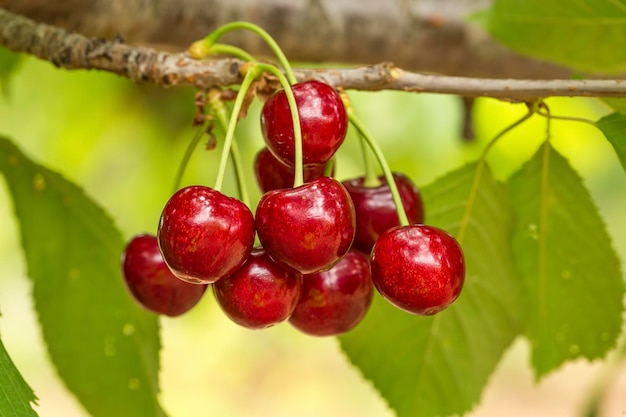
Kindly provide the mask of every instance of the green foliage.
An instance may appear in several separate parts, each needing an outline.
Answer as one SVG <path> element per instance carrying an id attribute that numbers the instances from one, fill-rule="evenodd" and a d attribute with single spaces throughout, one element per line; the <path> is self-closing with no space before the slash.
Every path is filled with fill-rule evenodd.
<path id="1" fill-rule="evenodd" d="M 454 233 L 464 228 L 463 246 L 467 264 L 467 277 L 462 295 L 457 302 L 439 315 L 432 317 L 418 317 L 397 310 L 385 301 L 377 298 L 366 318 L 356 329 L 340 338 L 342 348 L 366 378 L 370 379 L 399 416 L 434 416 L 455 414 L 470 410 L 478 401 L 484 385 L 505 351 L 522 329 L 523 312 L 522 303 L 522 288 L 516 272 L 508 240 L 513 227 L 512 212 L 505 187 L 494 180 L 486 167 L 472 164 L 447 175 L 422 190 L 428 208 L 426 221 Z M 469 208 L 468 199 L 471 195 L 474 202 Z"/>
<path id="2" fill-rule="evenodd" d="M 399 417 L 425 417 L 461 414 L 475 407 L 486 384 L 510 344 L 520 335 L 528 338 L 537 380 L 575 358 L 600 359 L 615 345 L 622 323 L 624 284 L 619 262 L 602 220 L 582 180 L 566 160 L 547 143 L 505 184 L 497 182 L 484 162 L 471 163 L 444 176 L 423 189 L 428 222 L 454 233 L 462 243 L 467 261 L 467 280 L 460 299 L 438 316 L 420 317 L 401 312 L 377 295 L 362 325 L 338 339 L 347 357 L 378 390 Z M 138 308 L 123 287 L 118 264 L 123 241 L 108 215 L 78 187 L 28 158 L 7 139 L 0 138 L 0 170 L 5 176 L 14 205 L 37 312 L 50 357 L 63 381 L 93 416 L 165 416 L 158 402 L 159 327 L 155 316 Z M 491 34 L 513 50 L 585 71 L 617 72 L 626 70 L 626 3 L 622 0 L 561 0 L 554 2 L 494 0 L 492 7 L 477 17 Z M 73 115 L 98 101 L 111 88 L 90 79 L 75 85 L 76 95 L 88 90 L 91 96 L 72 102 L 71 110 L 47 104 L 36 109 L 52 114 L 45 130 L 58 132 L 39 150 L 43 155 L 65 146 L 74 157 L 70 166 L 82 164 L 88 147 L 94 156 L 86 165 L 102 157 L 102 142 L 111 145 L 110 154 L 149 166 L 153 172 L 132 184 L 119 184 L 118 165 L 107 161 L 100 170 L 118 172 L 106 194 L 150 182 L 154 189 L 169 188 L 169 177 L 163 173 L 177 163 L 172 146 L 177 143 L 149 142 L 137 128 L 135 149 L 128 138 L 113 142 L 127 126 L 111 123 L 113 112 L 92 111 L 89 121 Z M 438 173 L 447 169 L 435 155 L 442 152 L 439 127 L 455 125 L 450 111 L 431 112 L 399 99 L 381 106 L 380 93 L 367 120 L 384 120 L 377 127 L 389 137 L 401 138 L 388 147 L 407 168 Z M 0 343 L 0 416 L 35 416 L 29 404 L 36 399 Z M 597 122 L 626 170 L 626 114 L 614 113 Z M 188 122 L 185 112 L 175 124 L 162 102 L 156 111 L 161 116 L 158 135 L 170 138 Z M 19 62 L 19 56 L 0 49 L 0 82 L 3 88 Z M 407 110 L 422 116 L 410 130 L 400 123 L 386 123 Z M 448 135 L 455 141 L 443 153 L 457 164 L 467 149 L 457 144 L 456 132 Z M 116 92 L 113 108 L 136 108 L 137 103 Z M 114 133 L 101 139 L 93 124 L 112 124 Z M 146 202 L 128 198 L 115 216 L 125 216 L 125 209 Z M 618 111 L 625 111 L 624 100 L 606 100 Z M 73 124 L 74 140 L 67 139 L 67 124 Z M 126 117 L 135 121 L 147 115 L 139 112 Z M 93 142 L 85 144 L 83 131 L 90 133 Z M 354 168 L 339 158 L 339 169 Z M 24 126 L 24 142 L 34 135 Z M 258 120 L 242 120 L 251 125 L 258 129 Z M 473 156 L 484 148 L 475 145 Z M 237 356 L 225 360 L 239 364 Z M 363 99 L 369 92 L 352 95 Z M 76 152 L 77 143 L 86 147 Z M 151 94 L 162 97 L 157 88 Z"/>
<path id="3" fill-rule="evenodd" d="M 5 48 L 0 47 L 0 87 L 1 93 L 7 95 L 9 91 L 8 86 L 12 75 L 18 67 L 21 61 L 22 56 L 9 50 Z"/>
<path id="4" fill-rule="evenodd" d="M 495 0 L 490 8 L 474 16 L 493 37 L 508 47 L 522 54 L 539 58 L 583 71 L 609 73 L 618 73 L 626 70 L 626 26 L 626 3 L 622 0 L 562 0 L 556 1 L 534 0 Z"/>
<path id="5" fill-rule="evenodd" d="M 32 417 L 37 415 L 30 405 L 37 401 L 34 393 L 18 371 L 1 341 L 0 342 L 0 417 Z"/>
<path id="6" fill-rule="evenodd" d="M 31 161 L 8 139 L 0 137 L 0 168 L 6 179 L 20 225 L 21 238 L 30 277 L 33 282 L 33 294 L 39 319 L 50 356 L 64 382 L 93 416 L 164 416 L 156 398 L 158 392 L 159 340 L 156 316 L 142 310 L 134 304 L 124 288 L 120 273 L 119 260 L 123 244 L 121 236 L 108 216 L 77 187 L 56 173 Z"/>
<path id="7" fill-rule="evenodd" d="M 604 134 L 613 147 L 624 169 L 626 170 L 626 140 L 623 139 L 626 138 L 626 114 L 618 113 L 614 113 L 600 119 L 596 123 L 597 126 Z"/>
<path id="8" fill-rule="evenodd" d="M 532 345 L 532 362 L 537 376 L 541 377 L 569 360 L 580 357 L 591 359 L 602 358 L 615 343 L 620 332 L 624 287 L 618 259 L 612 246 L 604 224 L 580 178 L 563 158 L 546 142 L 536 154 L 510 182 L 510 188 L 517 214 L 517 220 L 513 243 L 516 260 L 523 278 L 526 298 L 526 333 Z"/>

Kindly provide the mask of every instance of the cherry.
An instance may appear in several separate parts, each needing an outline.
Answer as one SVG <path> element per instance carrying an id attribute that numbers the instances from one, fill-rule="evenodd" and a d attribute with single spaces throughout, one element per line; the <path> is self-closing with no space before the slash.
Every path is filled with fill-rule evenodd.
<path id="1" fill-rule="evenodd" d="M 272 261 L 262 248 L 255 248 L 251 253 L 244 265 L 232 274 L 214 283 L 213 288 L 216 299 L 222 309 L 229 318 L 239 325 L 253 329 L 266 328 L 286 320 L 294 310 L 300 294 L 301 274 L 285 270 Z"/>
<path id="2" fill-rule="evenodd" d="M 262 245 L 271 257 L 280 264 L 284 264 L 302 273 L 311 274 L 331 268 L 348 252 L 354 237 L 355 225 L 354 208 L 348 193 L 340 182 L 330 177 L 323 177 L 295 188 L 270 191 L 261 197 L 256 210 L 256 224 L 258 236 Z"/>
<path id="3" fill-rule="evenodd" d="M 298 110 L 303 142 L 303 164 L 324 164 L 330 160 L 345 139 L 348 124 L 346 110 L 340 96 L 334 88 L 327 84 L 317 81 L 309 81 L 295 84 L 292 87 Z M 294 166 L 295 150 L 295 144 L 292 118 L 285 92 L 281 90 L 269 98 L 264 104 L 261 115 L 261 128 L 266 143 L 271 152 L 279 159 L 289 165 Z"/>
<path id="4" fill-rule="evenodd" d="M 260 188 L 264 193 L 272 190 L 284 188 L 288 188 L 293 187 L 295 171 L 293 167 L 286 165 L 274 156 L 267 147 L 263 147 L 257 154 L 254 161 L 254 167 L 256 178 Z M 319 164 L 304 166 L 303 172 L 304 182 L 309 182 L 324 175 L 325 165 Z M 334 166 L 331 173 L 332 177 L 334 170 Z"/>
<path id="5" fill-rule="evenodd" d="M 393 227 L 400 225 L 394 201 L 385 177 L 381 176 L 379 180 L 381 184 L 375 187 L 364 186 L 365 178 L 361 177 L 348 180 L 342 182 L 352 199 L 355 207 L 356 221 L 356 229 L 353 247 L 366 254 L 370 254 L 374 243 L 383 232 Z M 392 173 L 410 224 L 424 223 L 424 211 L 423 202 L 418 189 L 412 181 L 404 175 L 399 173 Z"/>
<path id="6" fill-rule="evenodd" d="M 465 269 L 463 252 L 455 238 L 443 230 L 432 226 L 422 225 L 397 226 L 383 233 L 375 243 L 372 251 L 371 264 L 372 281 L 380 294 L 395 306 L 410 313 L 422 315 L 430 315 L 440 312 L 457 299 L 464 283 Z"/>
<path id="7" fill-rule="evenodd" d="M 254 242 L 254 218 L 248 207 L 240 201 L 225 195 L 216 190 L 203 186 L 190 186 L 177 191 L 165 205 L 160 219 L 157 236 L 160 249 L 168 266 L 179 279 L 194 283 L 211 283 L 235 271 L 246 261 Z"/>
<path id="8" fill-rule="evenodd" d="M 354 328 L 362 319 L 369 309 L 373 295 L 373 287 L 370 275 L 369 264 L 366 258 L 359 252 L 352 250 L 347 253 L 337 265 L 327 271 L 309 275 L 303 275 L 302 279 L 303 283 L 300 299 L 289 321 L 294 327 L 307 334 L 317 336 L 326 336 L 342 334 Z"/>
<path id="9" fill-rule="evenodd" d="M 129 241 L 122 254 L 121 260 L 123 276 L 128 290 L 140 305 L 150 311 L 172 317 L 181 315 L 196 305 L 202 297 L 207 286 L 188 283 L 176 278 L 167 267 L 161 255 L 157 242 L 156 235 L 142 234 L 134 237 Z"/>

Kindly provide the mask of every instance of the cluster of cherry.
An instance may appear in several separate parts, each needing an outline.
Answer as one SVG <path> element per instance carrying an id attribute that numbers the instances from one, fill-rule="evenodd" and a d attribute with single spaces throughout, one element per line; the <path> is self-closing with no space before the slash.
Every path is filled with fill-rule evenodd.
<path id="1" fill-rule="evenodd" d="M 234 322 L 249 328 L 264 328 L 287 320 L 304 333 L 321 336 L 341 334 L 354 328 L 365 315 L 371 304 L 374 288 L 395 306 L 413 314 L 428 315 L 441 311 L 457 298 L 463 285 L 465 273 L 463 253 L 457 241 L 445 231 L 425 224 L 422 200 L 417 187 L 404 175 L 387 171 L 385 176 L 369 175 L 341 182 L 333 177 L 333 156 L 344 140 L 351 118 L 341 95 L 329 85 L 318 81 L 308 81 L 290 85 L 297 110 L 297 118 L 285 90 L 279 90 L 264 103 L 261 115 L 261 126 L 266 145 L 257 155 L 254 165 L 255 174 L 263 194 L 254 215 L 246 204 L 213 188 L 198 185 L 185 187 L 174 193 L 164 207 L 156 235 L 139 235 L 129 242 L 122 255 L 122 266 L 127 287 L 140 304 L 153 312 L 177 317 L 198 303 L 210 284 L 221 308 Z M 295 132 L 298 121 L 301 134 Z M 256 236 L 260 244 L 254 248 Z"/>

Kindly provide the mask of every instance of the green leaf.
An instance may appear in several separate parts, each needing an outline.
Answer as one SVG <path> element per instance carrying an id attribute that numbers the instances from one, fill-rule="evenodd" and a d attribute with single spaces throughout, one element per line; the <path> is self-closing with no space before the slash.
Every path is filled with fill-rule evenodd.
<path id="1" fill-rule="evenodd" d="M 21 238 L 30 277 L 32 281 L 35 305 L 50 356 L 60 376 L 89 412 L 95 417 L 126 416 L 164 416 L 156 398 L 158 393 L 159 337 L 157 317 L 139 308 L 127 293 L 121 277 L 119 261 L 123 245 L 122 237 L 106 214 L 76 186 L 59 175 L 31 161 L 8 139 L 0 137 L 0 169 L 5 175 L 20 225 Z"/>
<path id="2" fill-rule="evenodd" d="M 526 330 L 532 349 L 532 362 L 538 378 L 571 359 L 582 357 L 589 359 L 601 358 L 615 345 L 622 323 L 624 285 L 619 262 L 603 223 L 581 179 L 564 158 L 546 142 L 529 162 L 510 181 L 510 189 L 518 215 L 513 247 L 524 282 L 528 314 Z"/>
<path id="3" fill-rule="evenodd" d="M 37 399 L 33 391 L 27 384 L 9 356 L 1 340 L 0 341 L 0 417 L 32 417 L 38 415 L 31 406 L 31 403 L 36 403 Z"/>
<path id="4" fill-rule="evenodd" d="M 352 331 L 340 338 L 342 348 L 350 359 L 375 386 L 399 416 L 426 417 L 459 414 L 471 409 L 478 401 L 489 376 L 494 370 L 505 350 L 522 330 L 522 288 L 514 266 L 509 240 L 513 225 L 506 189 L 494 180 L 486 166 L 482 170 L 474 163 L 449 174 L 422 190 L 427 210 L 427 222 L 456 234 L 461 224 L 464 229 L 462 244 L 465 254 L 467 270 L 465 285 L 460 297 L 452 306 L 435 316 L 429 317 L 414 316 L 396 309 L 377 295 L 364 321 Z M 472 196 L 473 202 L 468 216 L 464 216 L 468 203 L 468 196 Z"/>
<path id="5" fill-rule="evenodd" d="M 474 16 L 493 37 L 517 52 L 584 71 L 610 73 L 626 72 L 626 2 L 622 0 L 562 0 L 556 1 L 534 0 L 495 0 L 489 9 Z"/>
<path id="6" fill-rule="evenodd" d="M 613 147 L 624 169 L 626 170 L 626 114 L 617 113 L 613 113 L 602 118 L 596 122 L 596 126 L 601 130 Z"/>
<path id="7" fill-rule="evenodd" d="M 617 112 L 626 114 L 626 99 L 622 98 L 602 98 L 601 101 L 602 101 L 609 106 L 615 111 Z"/>
<path id="8" fill-rule="evenodd" d="M 15 71 L 18 67 L 21 61 L 22 55 L 13 52 L 5 48 L 0 47 L 0 89 L 4 95 L 8 94 L 8 85 L 11 77 Z"/>

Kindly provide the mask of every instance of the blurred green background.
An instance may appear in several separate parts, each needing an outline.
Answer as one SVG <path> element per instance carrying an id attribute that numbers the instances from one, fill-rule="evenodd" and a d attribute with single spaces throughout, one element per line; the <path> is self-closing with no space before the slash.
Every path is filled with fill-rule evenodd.
<path id="1" fill-rule="evenodd" d="M 32 58 L 25 58 L 0 100 L 0 133 L 13 139 L 30 157 L 83 186 L 89 195 L 107 209 L 127 238 L 142 232 L 154 233 L 161 210 L 170 193 L 178 164 L 193 133 L 191 122 L 195 113 L 193 88 L 162 89 L 148 85 L 136 85 L 115 75 L 84 71 L 69 72 Z M 172 416 L 363 416 L 380 417 L 393 415 L 370 385 L 346 361 L 333 338 L 314 338 L 300 334 L 286 323 L 264 331 L 250 331 L 229 323 L 208 292 L 202 303 L 184 317 L 162 320 L 162 401 Z M 525 112 L 525 106 L 488 99 L 477 99 L 474 111 L 476 139 L 470 142 L 461 138 L 463 107 L 460 99 L 453 96 L 391 92 L 350 92 L 355 108 L 384 151 L 393 170 L 402 171 L 422 186 L 468 161 L 475 160 L 492 137 Z M 2 182 L 0 194 L 0 334 L 11 356 L 39 398 L 39 416 L 86 416 L 56 376 L 46 356 L 29 297 L 30 290 L 9 197 Z M 571 416 L 584 405 L 590 388 L 617 364 L 572 363 L 535 386 L 529 369 L 526 344 L 520 340 L 512 347 L 497 370 L 473 416 Z M 552 121 L 552 142 L 582 175 L 602 213 L 621 259 L 626 259 L 626 176 L 608 143 L 599 131 L 585 123 Z M 546 120 L 537 116 L 502 139 L 487 157 L 498 178 L 505 179 L 527 161 L 546 136 Z M 259 196 L 251 168 L 254 155 L 262 145 L 258 117 L 260 106 L 255 104 L 236 132 L 248 171 L 248 184 L 255 202 Z M 596 99 L 551 99 L 547 101 L 553 114 L 597 119 L 611 110 Z M 205 151 L 200 144 L 189 165 L 184 183 L 213 184 L 220 151 Z M 360 148 L 353 130 L 337 155 L 336 176 L 341 179 L 362 175 Z M 626 401 L 618 392 L 626 390 L 626 377 L 620 378 L 607 394 L 607 409 L 625 413 Z M 228 175 L 223 191 L 231 196 L 237 193 L 233 177 Z"/>

